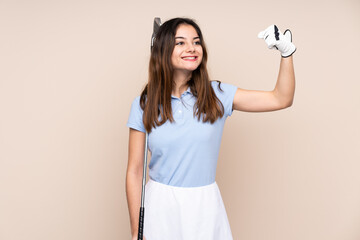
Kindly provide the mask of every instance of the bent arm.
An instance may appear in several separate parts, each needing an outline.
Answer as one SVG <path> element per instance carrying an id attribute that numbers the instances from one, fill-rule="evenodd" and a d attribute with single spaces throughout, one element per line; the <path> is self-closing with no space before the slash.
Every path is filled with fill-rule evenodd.
<path id="1" fill-rule="evenodd" d="M 262 112 L 273 111 L 283 109 L 291 106 L 293 102 L 295 90 L 295 76 L 293 62 L 293 57 L 292 56 L 285 58 L 281 57 L 280 68 L 277 81 L 274 90 L 270 91 L 244 90 L 246 89 L 237 88 L 233 102 L 233 109 L 235 110 L 249 112 Z"/>
<path id="2" fill-rule="evenodd" d="M 138 226 L 139 216 L 142 185 L 143 163 L 144 152 L 145 142 L 145 133 L 135 130 L 130 128 L 129 137 L 128 163 L 126 175 L 126 191 L 129 213 L 130 217 L 131 233 L 133 237 L 137 236 L 138 230 Z"/>

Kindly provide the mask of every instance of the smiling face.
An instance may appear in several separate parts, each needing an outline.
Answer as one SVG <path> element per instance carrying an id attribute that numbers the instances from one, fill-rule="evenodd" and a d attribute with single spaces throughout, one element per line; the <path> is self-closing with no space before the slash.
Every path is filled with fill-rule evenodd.
<path id="1" fill-rule="evenodd" d="M 201 45 L 199 36 L 193 26 L 185 24 L 181 24 L 178 28 L 175 37 L 175 44 L 174 49 L 172 53 L 171 60 L 175 72 L 176 71 L 182 71 L 188 73 L 194 71 L 200 64 L 202 60 L 203 54 L 203 50 Z"/>

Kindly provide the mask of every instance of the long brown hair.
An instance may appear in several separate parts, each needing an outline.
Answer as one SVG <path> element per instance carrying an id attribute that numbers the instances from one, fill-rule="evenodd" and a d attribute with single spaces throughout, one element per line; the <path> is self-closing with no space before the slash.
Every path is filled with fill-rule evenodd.
<path id="1" fill-rule="evenodd" d="M 162 24 L 156 36 L 151 53 L 149 65 L 149 75 L 148 82 L 141 94 L 140 103 L 141 107 L 144 111 L 143 116 L 143 121 L 146 131 L 151 132 L 151 129 L 162 125 L 168 120 L 171 122 L 175 121 L 172 115 L 171 102 L 171 94 L 174 86 L 173 77 L 174 72 L 171 61 L 171 57 L 175 44 L 175 37 L 178 26 L 184 24 L 193 26 L 198 34 L 203 51 L 203 56 L 202 61 L 196 70 L 192 71 L 192 77 L 188 82 L 191 92 L 197 99 L 194 108 L 194 116 L 197 116 L 199 121 L 214 123 L 217 119 L 222 117 L 224 113 L 224 107 L 213 91 L 206 66 L 207 62 L 207 52 L 204 40 L 200 28 L 193 20 L 186 18 L 175 18 L 169 20 Z"/>

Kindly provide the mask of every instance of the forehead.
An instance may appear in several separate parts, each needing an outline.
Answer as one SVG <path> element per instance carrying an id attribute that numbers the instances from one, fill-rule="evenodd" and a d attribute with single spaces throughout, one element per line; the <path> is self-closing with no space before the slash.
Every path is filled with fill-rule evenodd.
<path id="1" fill-rule="evenodd" d="M 177 29 L 175 37 L 183 37 L 188 38 L 199 37 L 194 27 L 190 25 L 186 24 L 181 24 Z"/>

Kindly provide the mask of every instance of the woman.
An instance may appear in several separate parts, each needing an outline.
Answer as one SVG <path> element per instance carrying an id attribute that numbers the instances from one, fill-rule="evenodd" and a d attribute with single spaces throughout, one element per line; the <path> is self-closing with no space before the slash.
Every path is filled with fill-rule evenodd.
<path id="1" fill-rule="evenodd" d="M 286 108 L 292 105 L 295 83 L 292 55 L 296 49 L 291 42 L 291 33 L 288 29 L 285 35 L 281 34 L 274 24 L 258 35 L 267 42 L 269 48 L 277 48 L 282 54 L 277 84 L 273 91 L 258 91 L 241 89 L 232 85 L 210 80 L 207 71 L 207 52 L 202 34 L 198 26 L 194 21 L 184 18 L 175 18 L 164 23 L 158 31 L 151 54 L 149 68 L 149 80 L 141 95 L 133 101 L 127 125 L 130 129 L 129 140 L 129 154 L 126 181 L 126 188 L 133 240 L 137 239 L 138 221 L 140 204 L 145 135 L 145 131 L 149 133 L 149 147 L 151 154 L 149 169 L 150 180 L 146 185 L 144 236 L 148 240 L 228 240 L 233 239 L 224 205 L 215 179 L 216 167 L 223 127 L 227 117 L 231 115 L 233 110 L 252 112 L 272 111 Z"/>

